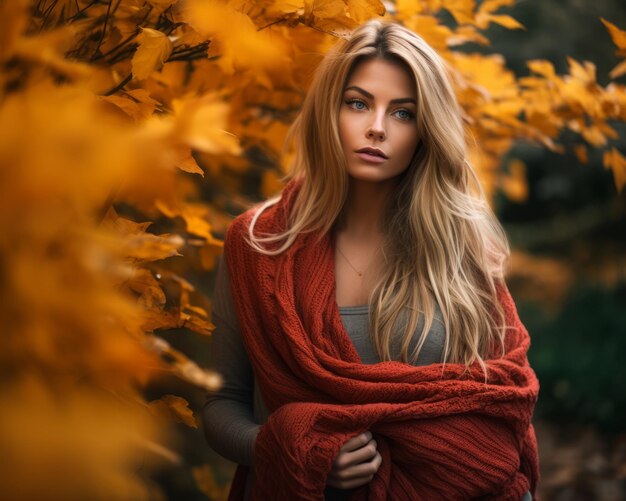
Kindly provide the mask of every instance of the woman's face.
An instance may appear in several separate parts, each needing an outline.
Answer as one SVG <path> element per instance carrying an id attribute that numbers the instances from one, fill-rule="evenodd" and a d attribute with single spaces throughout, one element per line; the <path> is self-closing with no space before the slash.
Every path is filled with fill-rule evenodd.
<path id="1" fill-rule="evenodd" d="M 419 142 L 417 134 L 416 115 L 416 89 L 410 74 L 400 63 L 381 59 L 371 59 L 359 63 L 352 72 L 344 88 L 343 99 L 339 114 L 339 134 L 347 164 L 348 173 L 353 179 L 372 182 L 381 182 L 395 178 L 406 170 Z M 367 153 L 367 148 L 378 150 Z"/>

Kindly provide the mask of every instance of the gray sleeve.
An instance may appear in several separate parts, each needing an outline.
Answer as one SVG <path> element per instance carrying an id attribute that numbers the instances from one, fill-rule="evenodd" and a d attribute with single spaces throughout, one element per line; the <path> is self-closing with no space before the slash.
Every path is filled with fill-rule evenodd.
<path id="1" fill-rule="evenodd" d="M 208 395 L 202 413 L 203 428 L 208 443 L 217 453 L 230 460 L 239 464 L 248 466 L 252 465 L 254 446 L 260 425 L 255 422 L 253 412 L 253 396 L 254 386 L 253 371 L 243 343 L 230 288 L 230 280 L 225 259 L 223 255 L 219 262 L 212 304 L 212 318 L 215 328 L 212 334 L 213 369 L 222 375 L 224 385 L 218 392 Z"/>

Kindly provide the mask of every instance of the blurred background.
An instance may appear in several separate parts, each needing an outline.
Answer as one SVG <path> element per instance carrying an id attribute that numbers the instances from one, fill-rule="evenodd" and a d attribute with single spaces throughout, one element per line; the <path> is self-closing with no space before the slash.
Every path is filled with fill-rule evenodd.
<path id="1" fill-rule="evenodd" d="M 329 47 L 361 21 L 386 12 L 421 34 L 460 71 L 459 99 L 473 123 L 474 162 L 513 248 L 508 285 L 533 342 L 528 357 L 542 384 L 534 418 L 543 473 L 539 491 L 542 500 L 626 500 L 626 211 L 626 159 L 626 76 L 610 74 L 626 58 L 626 32 L 612 36 L 600 17 L 626 31 L 626 5 L 623 0 L 429 1 L 307 3 L 239 0 L 224 3 L 175 0 L 0 0 L 0 227 L 0 318 L 8 328 L 0 346 L 0 453 L 14 459 L 0 481 L 2 499 L 117 499 L 224 500 L 236 465 L 218 456 L 205 442 L 198 417 L 206 395 L 220 385 L 213 371 L 210 312 L 215 263 L 228 222 L 247 207 L 277 192 L 291 152 L 280 153 L 285 133 L 295 116 L 315 66 Z M 531 60 L 548 60 L 553 70 L 528 66 Z M 520 89 L 539 89 L 520 100 Z"/>

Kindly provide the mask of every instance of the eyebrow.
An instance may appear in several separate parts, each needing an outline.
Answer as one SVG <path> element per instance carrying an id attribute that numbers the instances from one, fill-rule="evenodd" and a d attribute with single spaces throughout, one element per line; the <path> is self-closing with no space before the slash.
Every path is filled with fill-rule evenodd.
<path id="1" fill-rule="evenodd" d="M 355 90 L 370 99 L 374 99 L 374 96 L 372 94 L 357 86 L 351 86 L 344 89 L 344 92 L 350 90 Z M 403 98 L 393 99 L 389 102 L 392 104 L 409 103 L 416 104 L 416 100 L 412 98 L 406 97 L 408 98 Z"/>

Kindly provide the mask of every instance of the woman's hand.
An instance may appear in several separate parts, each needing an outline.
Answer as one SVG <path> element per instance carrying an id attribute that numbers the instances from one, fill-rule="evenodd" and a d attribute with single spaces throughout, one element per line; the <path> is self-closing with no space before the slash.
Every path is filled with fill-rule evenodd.
<path id="1" fill-rule="evenodd" d="M 370 482 L 381 464 L 382 458 L 378 452 L 376 442 L 372 437 L 372 433 L 367 431 L 350 439 L 343 445 L 333 463 L 333 466 L 327 478 L 327 485 L 333 487 L 341 489 L 349 489 L 361 486 Z"/>

